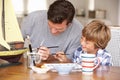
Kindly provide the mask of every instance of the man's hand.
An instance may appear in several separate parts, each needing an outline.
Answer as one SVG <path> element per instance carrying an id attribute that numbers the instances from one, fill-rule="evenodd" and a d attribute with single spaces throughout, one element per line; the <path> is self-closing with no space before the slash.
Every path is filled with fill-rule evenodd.
<path id="1" fill-rule="evenodd" d="M 56 55 L 53 56 L 61 62 L 70 62 L 70 61 L 66 56 L 64 52 L 57 52 Z"/>
<path id="2" fill-rule="evenodd" d="M 41 58 L 41 60 L 47 60 L 50 54 L 50 50 L 46 47 L 41 46 L 38 50 L 38 54 L 40 54 Z"/>

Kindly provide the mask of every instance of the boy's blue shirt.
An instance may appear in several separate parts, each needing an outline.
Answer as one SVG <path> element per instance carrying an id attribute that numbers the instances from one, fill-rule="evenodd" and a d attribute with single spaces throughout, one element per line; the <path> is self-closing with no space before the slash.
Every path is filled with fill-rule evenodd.
<path id="1" fill-rule="evenodd" d="M 112 59 L 110 54 L 104 49 L 99 49 L 96 54 L 96 58 L 97 56 L 100 60 L 100 65 L 105 66 L 111 66 L 112 64 L 111 59 Z M 75 63 L 77 63 L 81 64 L 81 54 L 86 54 L 84 53 L 83 52 L 83 51 L 81 47 L 79 47 L 74 53 L 72 61 Z M 97 65 L 97 60 L 95 62 Z"/>

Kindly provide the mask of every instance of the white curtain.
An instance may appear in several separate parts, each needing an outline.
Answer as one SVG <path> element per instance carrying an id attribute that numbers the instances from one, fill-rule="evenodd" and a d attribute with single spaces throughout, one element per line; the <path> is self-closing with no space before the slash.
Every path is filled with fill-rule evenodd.
<path id="1" fill-rule="evenodd" d="M 28 13 L 33 12 L 31 11 L 42 10 L 46 10 L 47 8 L 47 4 L 46 0 L 28 0 Z"/>
<path id="2" fill-rule="evenodd" d="M 24 10 L 23 1 L 25 0 L 12 0 L 13 6 L 16 14 L 18 15 L 23 14 Z"/>
<path id="3" fill-rule="evenodd" d="M 13 5 L 16 13 L 17 15 L 26 14 L 36 10 L 46 10 L 47 8 L 47 0 L 12 0 Z"/>

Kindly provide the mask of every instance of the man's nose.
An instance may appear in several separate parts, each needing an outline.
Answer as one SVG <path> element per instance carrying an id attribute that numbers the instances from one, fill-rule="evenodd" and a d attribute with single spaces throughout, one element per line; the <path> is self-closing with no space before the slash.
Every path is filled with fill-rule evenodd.
<path id="1" fill-rule="evenodd" d="M 52 28 L 51 31 L 53 34 L 58 32 L 57 31 L 55 28 L 54 28 Z"/>

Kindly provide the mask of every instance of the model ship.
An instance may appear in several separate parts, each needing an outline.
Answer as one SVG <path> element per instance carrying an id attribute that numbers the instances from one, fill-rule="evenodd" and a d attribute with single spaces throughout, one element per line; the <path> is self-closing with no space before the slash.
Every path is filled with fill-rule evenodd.
<path id="1" fill-rule="evenodd" d="M 7 61 L 11 63 L 18 62 L 23 53 L 25 53 L 27 50 L 28 49 L 23 47 L 24 45 L 24 41 L 19 27 L 16 16 L 15 15 L 14 8 L 13 8 L 11 0 L 0 0 L 0 59 L 6 60 Z"/>

